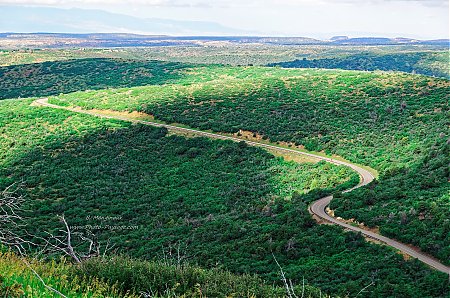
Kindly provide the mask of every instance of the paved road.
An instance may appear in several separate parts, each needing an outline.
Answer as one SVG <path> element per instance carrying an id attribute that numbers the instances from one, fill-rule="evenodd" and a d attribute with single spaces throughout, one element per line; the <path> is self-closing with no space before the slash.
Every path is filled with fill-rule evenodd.
<path id="1" fill-rule="evenodd" d="M 33 102 L 38 105 L 80 113 L 108 119 L 115 119 L 159 127 L 164 127 L 172 131 L 179 132 L 185 132 L 217 139 L 228 140 L 239 142 L 243 141 L 250 145 L 264 148 L 307 156 L 335 164 L 350 167 L 360 175 L 361 179 L 359 184 L 352 188 L 343 192 L 349 192 L 367 184 L 374 180 L 374 176 L 367 170 L 354 164 L 325 157 L 311 153 L 303 152 L 297 150 L 256 142 L 245 140 L 239 138 L 207 132 L 148 121 L 131 119 L 126 117 L 106 115 L 87 110 L 83 110 L 60 106 L 48 103 L 47 98 L 42 98 Z M 312 203 L 309 207 L 309 211 L 313 214 L 326 221 L 343 227 L 346 229 L 361 233 L 368 237 L 384 243 L 389 246 L 393 247 L 410 256 L 419 260 L 435 269 L 450 275 L 450 268 L 439 262 L 431 257 L 395 240 L 386 237 L 376 233 L 359 228 L 343 222 L 327 214 L 325 210 L 333 198 L 332 196 L 327 196 Z"/>

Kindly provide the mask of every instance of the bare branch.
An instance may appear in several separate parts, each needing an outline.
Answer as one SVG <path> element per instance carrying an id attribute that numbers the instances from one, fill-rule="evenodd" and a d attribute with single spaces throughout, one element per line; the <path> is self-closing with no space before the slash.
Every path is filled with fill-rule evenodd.
<path id="1" fill-rule="evenodd" d="M 22 206 L 25 200 L 23 195 L 19 193 L 22 188 L 22 184 L 13 183 L 4 190 L 0 192 L 0 243 L 15 250 L 20 254 L 24 254 L 27 248 L 34 244 L 27 240 L 17 232 L 20 228 L 25 226 L 23 218 L 20 214 L 23 211 Z"/>
<path id="2" fill-rule="evenodd" d="M 355 298 L 357 297 L 362 293 L 368 288 L 371 286 L 373 286 L 375 284 L 373 280 L 372 279 L 371 283 L 360 290 L 355 297 Z"/>
<path id="3" fill-rule="evenodd" d="M 281 280 L 283 283 L 286 289 L 287 294 L 289 298 L 297 298 L 299 297 L 295 294 L 294 287 L 291 280 L 288 281 L 286 278 L 285 274 L 281 266 L 277 260 L 274 254 L 272 252 L 272 255 L 276 263 L 280 270 L 281 276 Z"/>
<path id="4" fill-rule="evenodd" d="M 63 254 L 69 257 L 77 263 L 81 263 L 82 261 L 93 257 L 104 256 L 111 250 L 114 248 L 114 245 L 110 245 L 110 240 L 108 240 L 104 249 L 102 250 L 101 244 L 96 240 L 96 236 L 90 231 L 88 230 L 84 232 L 72 232 L 70 227 L 64 215 L 58 216 L 65 228 L 58 231 L 58 236 L 46 231 L 47 237 L 37 237 L 45 244 L 42 250 L 46 253 L 53 254 Z"/>
<path id="5" fill-rule="evenodd" d="M 169 244 L 166 248 L 163 244 L 162 249 L 162 259 L 165 265 L 174 265 L 179 267 L 185 263 L 188 260 L 196 256 L 197 254 L 190 255 L 186 252 L 190 251 L 188 249 L 188 245 L 185 243 L 180 242 L 182 241 L 178 241 L 174 244 Z"/>
<path id="6" fill-rule="evenodd" d="M 76 263 L 80 263 L 84 259 L 102 255 L 105 256 L 108 251 L 113 248 L 108 241 L 105 249 L 101 255 L 101 245 L 95 240 L 95 236 L 89 231 L 83 233 L 79 232 L 73 233 L 64 215 L 57 216 L 64 227 L 56 232 L 57 235 L 46 231 L 44 237 L 29 234 L 24 228 L 26 225 L 24 219 L 20 214 L 23 211 L 22 206 L 25 201 L 24 196 L 19 193 L 24 185 L 15 183 L 0 192 L 0 243 L 18 252 L 19 255 L 23 256 L 31 246 L 39 246 L 27 239 L 36 239 L 41 241 L 40 249 L 41 253 L 54 253 L 63 254 L 73 259 Z M 87 243 L 88 248 L 83 252 L 78 254 L 77 249 L 81 246 L 85 247 Z M 79 245 L 75 247 L 74 242 Z M 77 241 L 73 238 L 77 238 Z"/>
<path id="7" fill-rule="evenodd" d="M 31 266 L 26 260 L 25 258 L 21 258 L 22 261 L 33 273 L 40 281 L 43 285 L 44 287 L 51 291 L 52 291 L 57 294 L 61 296 L 62 297 L 67 298 L 69 298 L 57 290 L 46 284 L 44 280 L 41 277 Z"/>
<path id="8" fill-rule="evenodd" d="M 303 275 L 302 289 L 302 294 L 301 298 L 304 298 L 305 286 L 305 279 Z"/>

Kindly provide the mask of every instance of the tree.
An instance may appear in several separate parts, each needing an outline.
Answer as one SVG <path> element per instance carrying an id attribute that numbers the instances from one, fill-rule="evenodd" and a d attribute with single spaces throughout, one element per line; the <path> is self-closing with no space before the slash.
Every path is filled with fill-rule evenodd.
<path id="1" fill-rule="evenodd" d="M 57 235 L 47 232 L 48 237 L 44 238 L 40 238 L 45 244 L 42 250 L 48 254 L 62 254 L 67 256 L 77 263 L 80 263 L 84 260 L 94 257 L 105 256 L 107 252 L 111 250 L 115 245 L 110 245 L 110 241 L 108 240 L 103 250 L 103 248 L 101 243 L 97 241 L 96 236 L 91 231 L 81 232 L 72 232 L 70 227 L 66 220 L 64 215 L 57 216 L 65 228 L 59 230 Z"/>
<path id="2" fill-rule="evenodd" d="M 17 250 L 20 254 L 24 254 L 31 242 L 26 240 L 15 231 L 18 231 L 20 226 L 23 226 L 23 218 L 21 214 L 24 198 L 21 192 L 22 185 L 15 183 L 3 190 L 0 194 L 0 243 L 8 247 Z"/>

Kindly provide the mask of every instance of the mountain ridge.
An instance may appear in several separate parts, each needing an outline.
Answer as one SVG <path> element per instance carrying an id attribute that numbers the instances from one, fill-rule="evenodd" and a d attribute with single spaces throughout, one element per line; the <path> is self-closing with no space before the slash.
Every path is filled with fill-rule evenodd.
<path id="1" fill-rule="evenodd" d="M 158 18 L 140 18 L 128 15 L 109 12 L 97 9 L 85 9 L 75 8 L 65 9 L 49 7 L 0 5 L 2 13 L 2 20 L 0 20 L 0 31 L 7 32 L 49 32 L 74 33 L 86 33 L 97 32 L 101 33 L 114 32 L 134 32 L 144 34 L 181 34 L 185 35 L 218 34 L 230 34 L 245 33 L 243 31 L 227 27 L 215 22 L 174 20 Z"/>
<path id="2" fill-rule="evenodd" d="M 144 35 L 132 33 L 52 33 L 44 32 L 30 33 L 0 32 L 0 48 L 8 49 L 21 48 L 61 48 L 74 47 L 93 48 L 159 46 L 200 46 L 206 43 L 215 42 L 242 44 L 259 44 L 288 46 L 305 45 L 357 46 L 390 45 L 418 45 L 449 46 L 449 39 L 431 40 L 421 40 L 405 38 L 381 38 L 371 37 L 343 38 L 326 40 L 322 40 L 306 37 L 287 37 L 265 36 L 241 36 L 235 35 L 223 36 L 201 35 L 183 36 L 165 35 L 161 34 L 155 35 Z"/>

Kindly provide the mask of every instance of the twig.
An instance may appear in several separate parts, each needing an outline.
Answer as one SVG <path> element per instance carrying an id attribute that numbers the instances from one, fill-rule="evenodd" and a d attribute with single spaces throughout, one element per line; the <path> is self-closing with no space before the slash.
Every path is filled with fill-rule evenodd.
<path id="1" fill-rule="evenodd" d="M 31 270 L 36 277 L 40 280 L 44 287 L 51 291 L 52 291 L 57 294 L 61 296 L 62 297 L 67 298 L 69 298 L 57 290 L 53 288 L 52 287 L 47 285 L 41 277 L 31 266 L 24 258 L 21 258 L 22 262 Z"/>
<path id="2" fill-rule="evenodd" d="M 355 298 L 359 296 L 362 292 L 371 286 L 375 284 L 374 283 L 372 280 L 371 283 L 360 290 L 355 297 Z"/>
<path id="3" fill-rule="evenodd" d="M 301 298 L 304 298 L 305 286 L 305 279 L 303 275 L 302 289 L 302 294 Z"/>
<path id="4" fill-rule="evenodd" d="M 272 255 L 276 263 L 280 270 L 281 275 L 281 279 L 284 284 L 285 288 L 286 288 L 287 294 L 289 298 L 293 298 L 291 297 L 297 298 L 297 297 L 294 291 L 294 288 L 291 281 L 289 279 L 289 284 L 286 278 L 285 274 L 281 266 L 277 260 L 274 254 L 272 252 Z"/>

